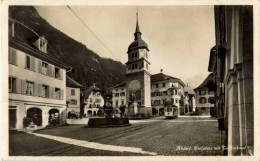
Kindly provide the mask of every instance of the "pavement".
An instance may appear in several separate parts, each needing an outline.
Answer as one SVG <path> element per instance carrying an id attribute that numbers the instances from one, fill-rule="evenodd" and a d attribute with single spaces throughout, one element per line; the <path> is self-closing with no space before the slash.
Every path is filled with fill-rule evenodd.
<path id="1" fill-rule="evenodd" d="M 178 117 L 180 118 L 170 120 L 163 117 L 156 117 L 156 118 L 144 120 L 130 120 L 131 126 L 107 128 L 87 128 L 84 126 L 69 126 L 59 127 L 52 129 L 43 129 L 32 132 L 21 132 L 15 131 L 10 132 L 9 143 L 9 150 L 10 156 L 132 156 L 153 155 L 176 156 L 210 156 L 223 155 L 220 142 L 221 138 L 219 129 L 217 119 L 209 117 Z"/>

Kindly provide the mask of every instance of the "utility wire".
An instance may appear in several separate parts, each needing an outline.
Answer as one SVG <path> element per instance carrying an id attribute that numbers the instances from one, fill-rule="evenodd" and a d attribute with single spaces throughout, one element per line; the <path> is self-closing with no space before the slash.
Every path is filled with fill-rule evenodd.
<path id="1" fill-rule="evenodd" d="M 84 22 L 73 10 L 68 4 L 67 6 L 73 13 L 80 21 L 94 36 L 109 52 L 111 54 L 115 57 L 117 61 L 119 61 L 115 55 L 113 53 L 101 40 L 102 39 L 99 39 L 97 35 L 88 27 L 86 23 L 84 23 Z"/>

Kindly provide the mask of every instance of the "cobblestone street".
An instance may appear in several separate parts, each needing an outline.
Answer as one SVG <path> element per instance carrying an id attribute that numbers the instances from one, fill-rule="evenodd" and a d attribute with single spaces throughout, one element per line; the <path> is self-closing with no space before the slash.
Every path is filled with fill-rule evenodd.
<path id="1" fill-rule="evenodd" d="M 167 120 L 163 117 L 159 117 L 147 120 L 138 120 L 130 121 L 131 126 L 111 128 L 87 128 L 83 126 L 76 126 L 60 127 L 52 129 L 44 129 L 36 131 L 36 135 L 43 135 L 41 136 L 49 135 L 68 138 L 83 141 L 87 141 L 88 146 L 89 142 L 98 143 L 101 145 L 107 145 L 124 147 L 129 148 L 138 148 L 144 151 L 154 153 L 157 155 L 174 156 L 192 155 L 191 156 L 198 155 L 209 156 L 222 155 L 221 150 L 217 147 L 221 147 L 220 140 L 220 131 L 218 131 L 218 124 L 217 120 L 213 118 L 183 117 L 172 120 Z M 10 134 L 9 147 L 11 156 L 24 155 L 40 156 L 44 155 L 51 156 L 118 156 L 149 155 L 144 153 L 125 151 L 126 152 L 112 151 L 106 149 L 102 150 L 102 146 L 97 149 L 83 147 L 48 139 L 23 132 L 11 132 Z"/>

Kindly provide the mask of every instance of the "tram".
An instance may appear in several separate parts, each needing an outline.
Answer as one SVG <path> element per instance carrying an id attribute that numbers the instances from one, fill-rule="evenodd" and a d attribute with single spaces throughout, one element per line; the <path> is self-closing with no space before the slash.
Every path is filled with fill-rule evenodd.
<path id="1" fill-rule="evenodd" d="M 177 118 L 178 116 L 178 107 L 174 105 L 166 105 L 164 109 L 165 111 L 164 112 L 166 119 L 171 118 Z"/>

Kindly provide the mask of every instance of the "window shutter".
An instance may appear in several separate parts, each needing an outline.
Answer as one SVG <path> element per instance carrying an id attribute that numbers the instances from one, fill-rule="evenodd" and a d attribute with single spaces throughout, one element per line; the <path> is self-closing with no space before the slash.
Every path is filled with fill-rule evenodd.
<path id="1" fill-rule="evenodd" d="M 52 69 L 51 67 L 52 73 L 52 77 L 55 77 L 55 66 L 52 65 Z"/>
<path id="2" fill-rule="evenodd" d="M 60 79 L 63 80 L 63 71 L 64 70 L 60 69 Z"/>
<path id="3" fill-rule="evenodd" d="M 61 96 L 60 94 L 61 97 L 60 98 L 62 101 L 64 98 L 63 94 L 64 96 L 64 92 L 62 88 L 60 91 Z"/>
<path id="4" fill-rule="evenodd" d="M 23 93 L 25 96 L 26 92 L 26 80 L 21 80 L 21 84 L 22 88 L 21 87 L 22 91 L 22 95 Z"/>
<path id="5" fill-rule="evenodd" d="M 16 79 L 16 93 L 21 94 L 22 89 L 21 86 L 21 80 L 17 78 Z"/>
<path id="6" fill-rule="evenodd" d="M 36 71 L 35 65 L 36 61 L 35 57 L 31 57 L 31 70 Z"/>
<path id="7" fill-rule="evenodd" d="M 40 60 L 38 60 L 38 72 L 41 73 L 42 67 L 42 61 Z"/>
<path id="8" fill-rule="evenodd" d="M 56 100 L 55 93 L 55 87 L 52 87 L 52 98 L 55 98 Z"/>
<path id="9" fill-rule="evenodd" d="M 12 48 L 9 47 L 8 53 L 9 55 L 9 63 L 11 63 L 12 57 L 12 51 L 11 53 Z"/>
<path id="10" fill-rule="evenodd" d="M 17 50 L 13 49 L 12 49 L 12 53 L 13 63 L 16 65 L 18 65 L 17 56 Z"/>
<path id="11" fill-rule="evenodd" d="M 47 67 L 47 74 L 48 76 L 52 76 L 51 73 L 51 65 L 50 63 Z"/>
<path id="12" fill-rule="evenodd" d="M 49 97 L 49 98 L 53 98 L 53 93 L 51 92 L 53 92 L 52 88 L 54 87 L 49 87 L 49 92 L 48 90 L 49 94 L 48 93 Z"/>
<path id="13" fill-rule="evenodd" d="M 42 97 L 42 84 L 38 84 L 38 96 L 41 97 Z"/>
<path id="14" fill-rule="evenodd" d="M 34 89 L 34 94 L 33 92 L 34 96 L 38 96 L 38 84 L 36 83 L 35 82 L 33 87 Z"/>

